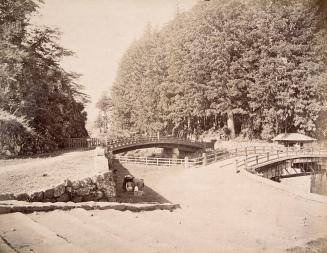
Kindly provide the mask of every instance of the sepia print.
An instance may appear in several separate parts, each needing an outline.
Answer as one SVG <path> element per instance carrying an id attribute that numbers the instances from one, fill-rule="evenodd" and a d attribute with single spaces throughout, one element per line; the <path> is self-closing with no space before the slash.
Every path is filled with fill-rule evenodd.
<path id="1" fill-rule="evenodd" d="M 99 252 L 168 253 L 276 253 L 327 253 L 327 95 L 327 0 L 0 0 L 0 253 L 95 253 Z"/>

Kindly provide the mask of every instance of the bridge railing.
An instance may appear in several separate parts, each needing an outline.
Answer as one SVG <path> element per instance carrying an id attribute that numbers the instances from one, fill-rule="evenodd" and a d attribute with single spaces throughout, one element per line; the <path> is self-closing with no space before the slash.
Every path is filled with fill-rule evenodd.
<path id="1" fill-rule="evenodd" d="M 132 163 L 146 165 L 152 166 L 150 165 L 161 166 L 166 166 L 170 167 L 171 166 L 182 165 L 186 167 L 187 167 L 187 161 L 184 159 L 177 159 L 161 158 L 143 157 L 123 156 L 117 156 L 116 154 L 114 158 L 123 163 Z"/>
<path id="2" fill-rule="evenodd" d="M 327 150 L 321 149 L 316 150 L 312 149 L 305 149 L 286 148 L 282 149 L 279 149 L 265 153 L 257 154 L 250 156 L 246 155 L 244 159 L 236 160 L 236 170 L 238 171 L 242 168 L 243 168 L 253 173 L 254 173 L 256 168 L 261 167 L 275 161 L 282 160 L 286 158 L 289 158 L 301 156 L 314 156 L 327 155 Z"/>
<path id="3" fill-rule="evenodd" d="M 135 137 L 127 138 L 123 138 L 111 139 L 107 141 L 107 145 L 109 149 L 113 149 L 121 147 L 123 147 L 131 145 L 147 143 L 157 143 L 166 142 L 174 144 L 190 144 L 197 145 L 200 147 L 206 147 L 209 143 L 205 142 L 201 142 L 188 139 L 184 139 L 168 136 L 165 136 L 161 137 L 139 137 L 133 138 Z"/>
<path id="4" fill-rule="evenodd" d="M 182 165 L 185 167 L 193 167 L 210 164 L 227 157 L 228 155 L 229 154 L 224 151 L 220 150 L 215 150 L 208 153 L 203 154 L 203 156 L 192 158 L 185 157 L 184 159 L 162 158 L 142 157 L 130 156 L 126 156 L 116 155 L 113 157 L 123 163 L 125 162 L 129 163 L 133 163 L 146 165 L 169 166 L 178 165 Z"/>

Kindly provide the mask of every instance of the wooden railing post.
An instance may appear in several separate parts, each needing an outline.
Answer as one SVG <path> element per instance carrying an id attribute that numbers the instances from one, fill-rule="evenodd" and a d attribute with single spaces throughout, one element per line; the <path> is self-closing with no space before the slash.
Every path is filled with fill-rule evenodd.
<path id="1" fill-rule="evenodd" d="M 239 173 L 240 171 L 239 167 L 238 166 L 238 161 L 236 158 L 235 163 L 236 173 Z"/>
<path id="2" fill-rule="evenodd" d="M 185 168 L 189 168 L 189 158 L 186 156 L 184 159 L 184 166 Z"/>
<path id="3" fill-rule="evenodd" d="M 269 152 L 267 152 L 267 161 L 269 161 Z"/>
<path id="4" fill-rule="evenodd" d="M 256 155 L 256 163 L 258 166 L 258 159 L 259 155 Z"/>
<path id="5" fill-rule="evenodd" d="M 202 154 L 203 160 L 202 165 L 207 165 L 207 154 L 205 153 Z"/>

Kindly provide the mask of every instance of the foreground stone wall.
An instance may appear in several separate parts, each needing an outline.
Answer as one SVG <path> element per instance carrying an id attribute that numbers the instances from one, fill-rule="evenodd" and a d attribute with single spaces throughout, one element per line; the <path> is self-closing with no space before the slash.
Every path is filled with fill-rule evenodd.
<path id="1" fill-rule="evenodd" d="M 310 191 L 311 193 L 315 193 L 323 195 L 327 195 L 327 175 L 325 171 L 324 173 L 320 174 L 314 174 L 311 176 L 311 180 Z"/>
<path id="2" fill-rule="evenodd" d="M 31 194 L 23 193 L 15 195 L 13 194 L 4 194 L 0 195 L 0 200 L 16 200 L 34 202 L 66 202 L 70 201 L 74 202 L 97 201 L 116 201 L 116 179 L 114 174 L 111 170 L 102 174 L 97 175 L 91 178 L 86 178 L 82 180 L 75 181 L 65 180 L 64 183 L 43 191 L 35 192 Z"/>

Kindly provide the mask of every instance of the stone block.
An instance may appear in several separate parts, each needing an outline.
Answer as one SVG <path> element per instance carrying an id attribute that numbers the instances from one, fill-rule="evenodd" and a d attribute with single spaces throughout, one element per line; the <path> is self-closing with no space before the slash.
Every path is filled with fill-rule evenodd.
<path id="1" fill-rule="evenodd" d="M 26 193 L 23 193 L 16 195 L 16 199 L 20 201 L 28 201 L 29 199 L 29 195 Z"/>
<path id="2" fill-rule="evenodd" d="M 72 200 L 72 202 L 79 203 L 77 202 L 82 202 L 83 198 L 80 196 L 75 196 Z"/>
<path id="3" fill-rule="evenodd" d="M 96 200 L 99 200 L 103 198 L 104 196 L 103 192 L 99 191 L 97 191 L 96 194 Z"/>
<path id="4" fill-rule="evenodd" d="M 44 198 L 47 199 L 52 199 L 54 196 L 54 189 L 51 188 L 51 189 L 46 190 L 44 193 Z"/>
<path id="5" fill-rule="evenodd" d="M 29 201 L 34 202 L 41 202 L 43 200 L 44 194 L 42 191 L 40 192 L 36 192 L 32 194 L 31 195 Z"/>
<path id="6" fill-rule="evenodd" d="M 0 194 L 0 201 L 7 200 L 14 200 L 15 198 L 14 194 L 10 193 L 5 193 L 7 194 Z"/>
<path id="7" fill-rule="evenodd" d="M 71 187 L 75 190 L 81 187 L 80 184 L 80 182 L 78 181 L 74 181 L 73 180 L 72 185 Z"/>
<path id="8" fill-rule="evenodd" d="M 64 195 L 65 190 L 65 186 L 66 185 L 62 184 L 57 186 L 54 188 L 54 197 L 58 197 L 62 195 L 63 193 Z"/>
<path id="9" fill-rule="evenodd" d="M 61 196 L 56 199 L 56 201 L 61 202 L 68 202 L 70 199 L 70 195 L 66 193 L 62 194 Z"/>
<path id="10" fill-rule="evenodd" d="M 75 194 L 79 196 L 85 196 L 90 194 L 90 188 L 88 187 L 83 187 L 81 188 L 80 188 L 74 191 Z"/>

